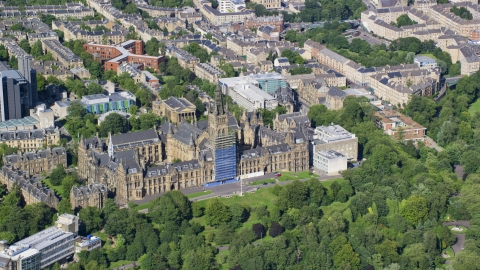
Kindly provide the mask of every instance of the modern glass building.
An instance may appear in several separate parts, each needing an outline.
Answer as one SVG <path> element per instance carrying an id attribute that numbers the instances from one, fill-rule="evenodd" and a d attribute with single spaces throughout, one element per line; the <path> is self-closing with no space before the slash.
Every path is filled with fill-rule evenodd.
<path id="1" fill-rule="evenodd" d="M 83 97 L 80 102 L 85 108 L 88 113 L 98 114 L 102 114 L 111 111 L 120 111 L 124 112 L 128 111 L 130 106 L 135 105 L 135 96 L 128 91 L 126 92 L 117 92 L 109 94 L 108 96 L 103 94 L 88 95 Z"/>

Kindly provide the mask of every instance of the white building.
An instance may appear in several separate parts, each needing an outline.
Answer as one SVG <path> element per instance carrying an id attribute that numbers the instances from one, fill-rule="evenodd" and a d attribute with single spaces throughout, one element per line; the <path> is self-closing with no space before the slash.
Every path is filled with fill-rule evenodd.
<path id="1" fill-rule="evenodd" d="M 219 3 L 218 10 L 222 13 L 226 13 L 239 12 L 244 9 L 245 9 L 246 6 L 244 1 L 242 0 L 220 0 Z"/>
<path id="2" fill-rule="evenodd" d="M 78 232 L 78 217 L 70 214 L 62 214 L 55 223 L 55 226 L 48 228 L 7 247 L 6 241 L 0 241 L 0 270 L 15 269 L 43 269 L 49 267 L 55 263 L 74 254 L 74 242 Z"/>
<path id="3" fill-rule="evenodd" d="M 268 91 L 269 88 L 273 88 L 274 84 L 270 87 L 267 82 L 263 77 L 245 76 L 240 77 L 224 78 L 219 79 L 220 86 L 223 93 L 232 97 L 233 100 L 248 111 L 252 111 L 255 109 L 273 109 L 278 106 L 278 102 Z M 267 76 L 272 74 L 263 74 Z M 282 78 L 281 75 L 277 74 Z"/>
<path id="4" fill-rule="evenodd" d="M 414 57 L 414 63 L 418 64 L 419 66 L 423 68 L 427 68 L 432 69 L 437 67 L 437 63 L 435 59 L 425 56 L 421 56 L 419 55 Z"/>
<path id="5" fill-rule="evenodd" d="M 315 152 L 313 159 L 313 164 L 315 169 L 320 171 L 328 175 L 339 175 L 341 171 L 346 170 L 347 168 L 347 157 L 341 153 L 333 150 L 323 150 Z"/>
<path id="6" fill-rule="evenodd" d="M 353 134 L 349 132 L 342 127 L 338 125 L 333 125 L 328 126 L 322 126 L 316 127 L 311 144 L 310 151 L 312 157 L 316 152 L 321 150 L 326 151 L 333 150 L 341 153 L 346 156 L 348 160 L 356 161 L 358 157 L 358 138 Z"/>

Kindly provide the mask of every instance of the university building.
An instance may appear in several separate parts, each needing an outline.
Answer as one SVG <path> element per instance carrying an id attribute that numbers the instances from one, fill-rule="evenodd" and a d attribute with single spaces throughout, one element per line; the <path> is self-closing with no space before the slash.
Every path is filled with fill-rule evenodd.
<path id="1" fill-rule="evenodd" d="M 139 200 L 147 196 L 194 186 L 211 186 L 238 181 L 238 176 L 249 177 L 253 171 L 258 174 L 277 171 L 303 171 L 309 168 L 308 140 L 302 127 L 284 132 L 275 131 L 263 125 L 263 119 L 255 112 L 245 114 L 240 120 L 240 125 L 223 105 L 220 89 L 218 87 L 215 101 L 209 107 L 209 120 L 189 123 L 184 120 L 176 124 L 166 123 L 158 129 L 109 136 L 109 139 L 93 138 L 80 140 L 78 170 L 79 176 L 87 179 L 88 184 L 103 184 L 114 194 L 117 203 L 126 204 L 132 200 Z M 249 150 L 261 153 L 253 158 Z M 91 205 L 87 202 L 83 207 Z"/>

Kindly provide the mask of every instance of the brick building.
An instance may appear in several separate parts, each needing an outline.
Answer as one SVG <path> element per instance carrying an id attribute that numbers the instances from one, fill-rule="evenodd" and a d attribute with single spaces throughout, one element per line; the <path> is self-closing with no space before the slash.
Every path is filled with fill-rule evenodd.
<path id="1" fill-rule="evenodd" d="M 95 59 L 101 60 L 104 64 L 105 70 L 112 70 L 117 71 L 118 66 L 123 62 L 143 65 L 143 67 L 148 67 L 158 71 L 158 66 L 160 62 L 164 62 L 164 56 L 153 56 L 143 55 L 143 41 L 139 40 L 130 40 L 117 45 L 106 45 L 96 44 L 92 42 L 83 45 L 87 52 L 93 55 Z"/>

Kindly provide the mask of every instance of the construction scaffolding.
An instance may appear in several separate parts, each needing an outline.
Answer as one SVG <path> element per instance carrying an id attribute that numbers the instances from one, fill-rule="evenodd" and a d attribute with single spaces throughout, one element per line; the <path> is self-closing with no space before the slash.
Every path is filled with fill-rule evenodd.
<path id="1" fill-rule="evenodd" d="M 228 134 L 217 136 L 213 139 L 213 147 L 212 152 L 214 156 L 214 181 L 218 182 L 219 181 L 225 182 L 227 181 L 236 179 L 236 138 L 234 132 L 229 132 Z"/>

